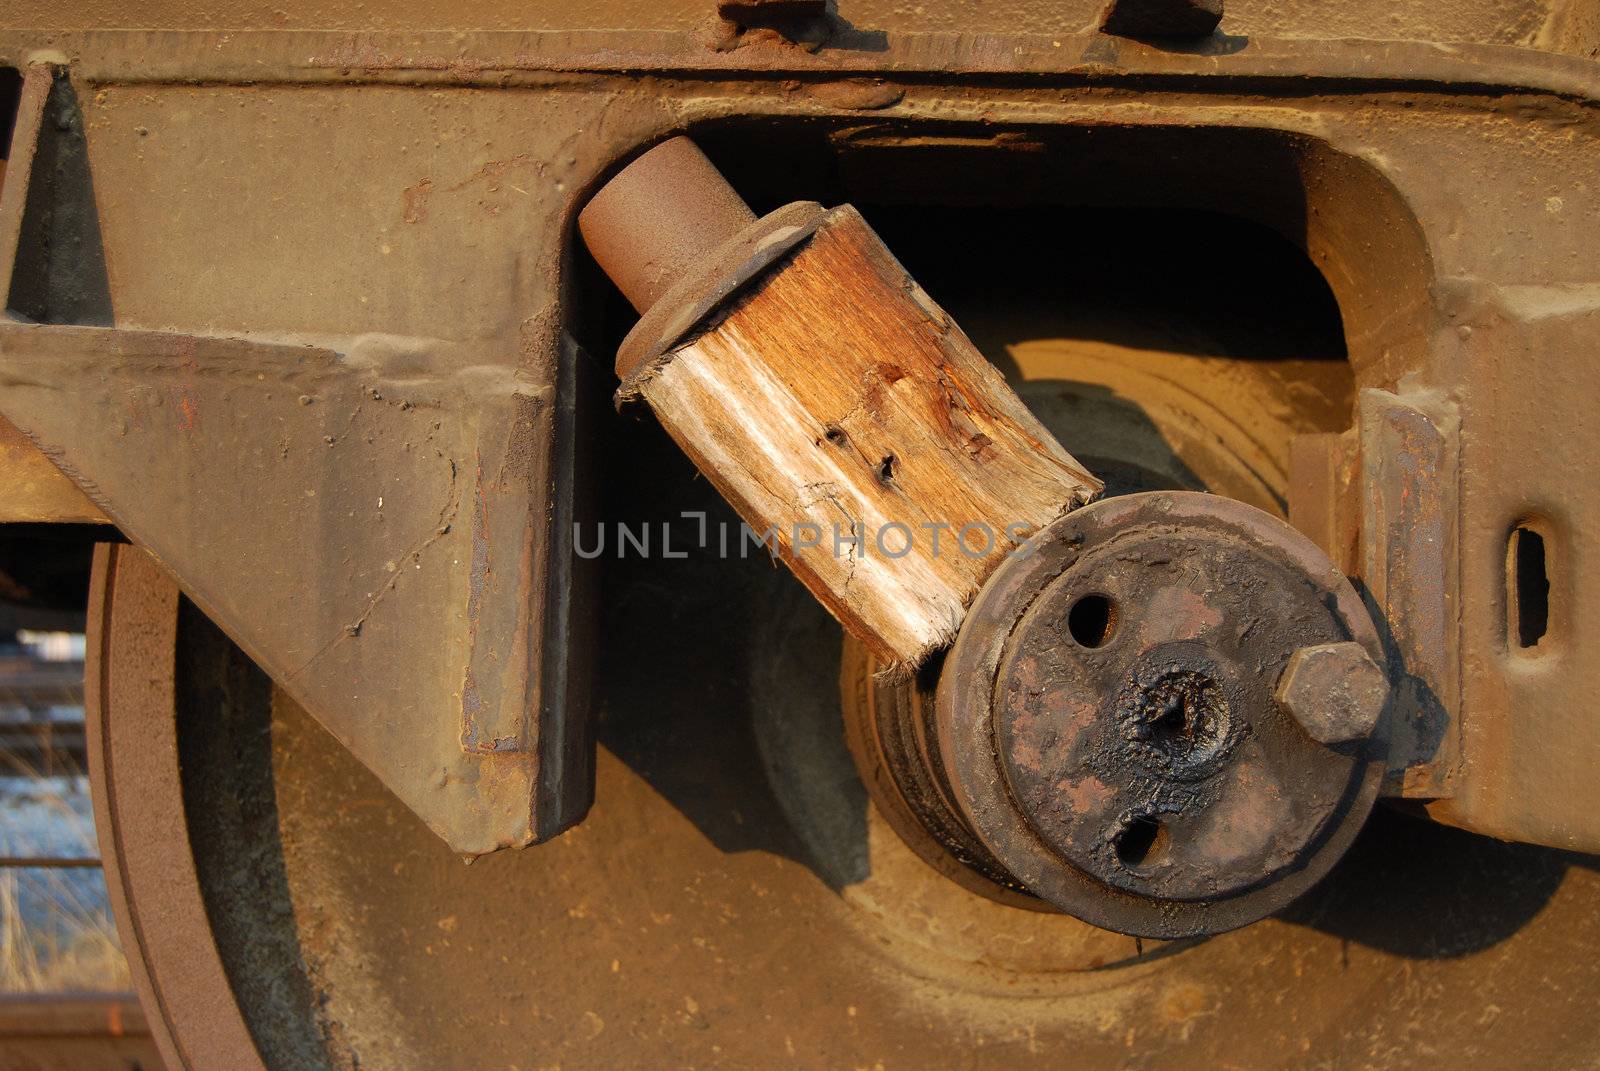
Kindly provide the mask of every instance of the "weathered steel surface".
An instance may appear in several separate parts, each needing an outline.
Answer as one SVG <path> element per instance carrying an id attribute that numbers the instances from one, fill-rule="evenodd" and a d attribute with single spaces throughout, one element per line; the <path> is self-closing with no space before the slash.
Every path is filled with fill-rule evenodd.
<path id="1" fill-rule="evenodd" d="M 1600 335 L 1600 288 L 1591 251 L 1563 262 L 1562 278 L 1550 279 L 1550 269 L 1527 272 L 1538 281 L 1500 285 L 1458 279 L 1442 298 L 1455 329 L 1446 335 L 1461 371 L 1460 406 L 1461 433 L 1457 560 L 1461 690 L 1458 709 L 1462 764 L 1451 799 L 1429 807 L 1436 817 L 1496 836 L 1591 852 L 1600 850 L 1600 824 L 1595 821 L 1600 729 L 1587 711 L 1600 686 L 1600 666 L 1593 629 L 1600 602 L 1600 497 L 1595 466 L 1595 398 L 1600 395 L 1600 366 L 1590 356 Z M 1511 539 L 1519 527 L 1542 534 L 1548 599 L 1545 632 L 1533 646 L 1519 643 L 1510 588 L 1517 582 Z M 1550 195 L 1571 202 L 1577 183 Z"/>
<path id="2" fill-rule="evenodd" d="M 47 0 L 15 0 L 0 17 L 0 25 L 27 28 L 131 27 L 136 28 L 384 32 L 507 30 L 579 31 L 600 26 L 689 33 L 701 27 L 715 6 L 710 0 L 550 0 L 526 11 L 509 9 L 494 0 L 470 0 L 445 6 L 413 0 L 390 0 L 358 9 L 332 7 L 309 0 L 284 0 L 270 5 L 219 0 L 150 0 L 133 14 L 118 4 L 96 0 L 65 10 Z M 1254 38 L 1277 36 L 1497 43 L 1587 54 L 1597 33 L 1592 10 L 1581 0 L 1355 0 L 1335 5 L 1308 0 L 1231 0 L 1228 31 Z M 854 23 L 897 38 L 932 31 L 1050 34 L 1093 25 L 1106 0 L 1001 0 L 980 5 L 910 5 L 894 0 L 843 0 L 841 13 Z M 748 0 L 747 8 L 764 8 L 764 0 Z"/>
<path id="3" fill-rule="evenodd" d="M 106 523 L 105 515 L 10 422 L 0 416 L 0 522 Z M 54 68 L 47 64 L 30 65 L 23 82 L 10 135 L 9 158 L 0 162 L 0 293 L 9 297 L 22 230 L 24 200 L 31 185 L 28 180 L 41 139 L 40 130 L 55 75 Z M 0 116 L 0 132 L 12 123 L 13 116 Z"/>
<path id="4" fill-rule="evenodd" d="M 1461 759 L 1460 720 L 1460 670 L 1457 519 L 1459 419 L 1452 404 L 1443 395 L 1395 394 L 1369 388 L 1361 394 L 1360 407 L 1363 581 L 1388 626 L 1396 683 L 1392 766 L 1395 794 L 1431 798 L 1450 795 Z"/>
<path id="5" fill-rule="evenodd" d="M 381 339 L 356 340 L 343 351 L 158 333 L 0 323 L 0 401 L 54 461 L 92 492 L 125 533 L 167 565 L 201 605 L 457 850 L 476 853 L 545 838 L 579 818 L 588 805 L 590 757 L 582 728 L 563 723 L 583 711 L 569 682 L 540 660 L 568 656 L 570 601 L 551 601 L 547 591 L 567 581 L 558 555 L 571 531 L 570 511 L 558 511 L 554 536 L 547 504 L 561 478 L 550 455 L 560 403 L 555 389 L 529 386 L 505 369 L 441 373 L 433 348 Z"/>
<path id="6" fill-rule="evenodd" d="M 90 173 L 86 120 L 72 85 L 36 66 L 27 86 L 45 93 L 51 122 L 39 124 L 36 163 L 8 176 L 5 229 L 37 237 L 17 244 L 11 308 L 46 325 L 2 324 L 0 405 L 101 505 L 131 538 L 154 550 L 202 605 L 460 851 L 474 853 L 548 838 L 582 816 L 591 798 L 592 750 L 584 725 L 584 612 L 569 553 L 576 506 L 578 353 L 552 320 L 517 314 L 548 277 L 519 275 L 524 253 L 508 249 L 481 286 L 465 269 L 486 259 L 427 237 L 429 219 L 494 218 L 522 193 L 514 172 L 534 166 L 525 155 L 483 164 L 438 193 L 425 173 L 377 204 L 340 239 L 286 215 L 270 236 L 322 260 L 264 266 L 248 242 L 215 246 L 215 219 L 238 211 L 219 187 L 205 208 L 147 175 L 118 185 Z M 208 133 L 171 127 L 121 126 L 135 152 L 121 161 L 140 173 L 149 137 L 164 140 L 157 157 L 236 176 L 237 161 L 216 158 Z M 264 199 L 321 199 L 310 174 L 249 167 Z M 159 272 L 109 270 L 106 265 L 158 263 L 165 253 L 209 266 L 176 288 Z M 196 333 L 109 330 L 65 325 L 103 320 L 195 324 Z M 412 298 L 378 293 L 377 277 L 405 289 L 407 271 L 429 280 Z M 453 339 L 419 336 L 419 315 L 461 329 Z M 157 216 L 134 190 L 148 180 L 169 207 Z M 237 341 L 275 328 L 285 343 Z M 366 153 L 349 171 L 370 176 L 376 160 Z"/>
<path id="7" fill-rule="evenodd" d="M 840 157 L 927 160 L 945 149 L 969 166 L 854 168 L 850 180 L 916 198 L 1054 204 L 1085 199 L 1232 209 L 1304 241 L 1339 291 L 1361 383 L 1391 389 L 1408 372 L 1448 384 L 1483 361 L 1502 365 L 1482 407 L 1528 392 L 1535 413 L 1514 407 L 1505 424 L 1544 438 L 1562 503 L 1592 498 L 1592 467 L 1582 463 L 1582 336 L 1536 360 L 1486 341 L 1505 325 L 1485 314 L 1459 351 L 1431 287 L 1435 273 L 1562 291 L 1592 268 L 1593 68 L 1518 49 L 1260 39 L 1190 56 L 1055 32 L 1087 9 L 1043 4 L 928 13 L 944 27 L 1038 30 L 1040 37 L 901 34 L 916 16 L 899 13 L 883 50 L 716 54 L 686 34 L 537 36 L 83 35 L 25 39 L 70 51 L 102 101 L 91 105 L 109 238 L 126 240 L 120 262 L 147 321 L 198 330 L 213 307 L 227 325 L 257 314 L 330 323 L 378 276 L 346 229 L 376 233 L 368 202 L 395 201 L 428 173 L 437 220 L 442 153 L 396 184 L 387 145 L 428 156 L 437 136 L 459 151 L 497 123 L 464 121 L 456 85 L 538 87 L 497 119 L 527 138 L 561 125 L 529 105 L 552 94 L 605 103 L 570 115 L 575 167 L 561 151 L 531 196 L 596 182 L 612 162 L 672 128 L 717 125 L 729 145 L 763 128 L 795 139 L 827 127 Z M 1559 966 L 1575 994 L 1594 983 L 1593 874 L 1550 853 L 1519 851 L 1434 828 L 1395 837 L 1393 854 L 1355 859 L 1349 878 L 1284 922 L 1209 943 L 1147 987 L 1108 971 L 1073 989 L 1042 964 L 962 942 L 1015 920 L 997 911 L 958 926 L 933 898 L 882 899 L 864 911 L 787 856 L 793 838 L 764 795 L 729 788 L 759 780 L 760 759 L 729 720 L 743 710 L 737 670 L 752 653 L 737 623 L 709 639 L 699 612 L 726 620 L 731 600 L 718 571 L 666 588 L 657 561 L 618 580 L 624 625 L 614 631 L 604 805 L 553 866 L 546 856 L 496 858 L 465 869 L 287 700 L 274 735 L 285 836 L 312 974 L 344 1027 L 336 1040 L 378 1067 L 402 1053 L 444 1067 L 465 1052 L 512 1064 L 536 1049 L 564 1062 L 711 1061 L 766 1062 L 788 1042 L 817 1063 L 906 1058 L 937 1064 L 959 1048 L 975 1062 L 1126 1065 L 1131 1051 L 1203 1061 L 1362 1060 L 1401 1065 L 1403 1043 L 1483 1061 L 1559 1061 L 1563 1044 L 1594 1039 L 1585 1001 L 1517 1000 Z M 1557 12 L 1497 4 L 1275 5 L 1277 13 L 1234 3 L 1233 33 L 1335 29 L 1510 43 L 1543 31 Z M 140 230 L 133 202 L 191 182 L 189 194 L 260 175 L 289 195 L 273 222 L 320 218 L 322 228 L 289 229 L 284 251 L 223 247 L 181 218 L 170 236 Z M 187 112 L 221 128 L 205 152 L 165 150 L 135 169 L 138 125 L 160 136 L 166 118 Z M 886 78 L 871 115 L 824 96 L 846 81 L 840 73 Z M 262 309 L 185 266 L 212 262 L 265 291 Z M 367 15 L 288 7 L 290 24 L 368 29 Z M 329 146 L 358 143 L 362 126 L 379 133 L 363 150 L 383 179 L 369 184 Z M 1472 598 L 1493 604 L 1503 588 L 1503 537 L 1475 560 L 1500 558 Z M 571 9 L 552 5 L 483 17 L 558 24 Z M 282 284 L 285 262 L 329 280 L 314 296 Z M 855 914 L 907 930 L 851 943 Z M 663 3 L 638 15 L 654 25 L 704 17 L 703 2 L 690 15 Z M 285 93 L 274 82 L 349 83 L 347 94 Z M 827 673 L 783 676 L 775 694 L 799 695 Z M 1518 467 L 1524 446 L 1509 434 L 1484 445 Z M 440 978 L 477 983 L 459 1005 L 441 999 Z M 374 106 L 372 82 L 424 87 Z M 1478 642 L 1504 644 L 1503 615 L 1491 610 Z M 473 19 L 435 4 L 414 26 Z M 1051 949 L 1050 935 L 1020 932 L 1011 949 Z M 624 884 L 640 894 L 599 903 L 592 890 Z M 1286 1010 L 1261 993 L 1317 996 Z M 764 77 L 767 69 L 802 71 L 792 87 Z M 530 963 L 539 965 L 540 993 L 524 999 Z M 664 995 L 668 982 L 694 975 L 705 982 Z M 561 244 L 555 225 L 528 249 Z M 328 213 L 328 190 L 356 191 Z M 947 75 L 960 65 L 1002 78 Z"/>
<path id="8" fill-rule="evenodd" d="M 1377 795 L 1388 748 L 1383 730 L 1335 748 L 1314 739 L 1275 699 L 1274 687 L 1299 648 L 1351 640 L 1381 658 L 1378 636 L 1353 587 L 1307 539 L 1265 514 L 1214 496 L 1159 492 L 1114 498 L 1068 515 L 1037 536 L 987 583 L 942 670 L 937 702 L 937 745 L 955 805 L 988 849 L 1030 891 L 1082 919 L 1120 931 L 1172 939 L 1235 928 L 1278 910 L 1327 872 L 1353 839 Z"/>
<path id="9" fill-rule="evenodd" d="M 1574 659 L 1583 607 L 1594 604 L 1583 545 L 1600 523 L 1583 406 L 1596 385 L 1580 355 L 1593 337 L 1593 151 L 1600 83 L 1589 60 L 1594 29 L 1575 4 L 1384 5 L 1379 24 L 1414 41 L 1369 41 L 1374 6 L 1233 4 L 1224 33 L 1199 50 L 1159 48 L 1090 31 L 1097 5 L 1080 9 L 1082 32 L 1057 33 L 1068 13 L 1046 5 L 1003 5 L 958 17 L 861 7 L 846 13 L 856 28 L 814 49 L 747 44 L 720 52 L 691 30 L 707 9 L 662 5 L 618 31 L 575 31 L 573 9 L 553 5 L 525 32 L 498 14 L 444 14 L 390 33 L 324 10 L 288 12 L 293 31 L 182 32 L 199 15 L 189 6 L 152 12 L 153 31 L 9 30 L 0 33 L 0 57 L 18 64 L 40 49 L 70 62 L 81 87 L 101 227 L 119 321 L 197 333 L 266 330 L 343 337 L 367 331 L 476 340 L 512 364 L 528 323 L 527 352 L 549 361 L 563 316 L 559 263 L 572 208 L 618 161 L 668 131 L 716 126 L 728 145 L 757 128 L 826 131 L 851 180 L 909 199 L 1055 204 L 1182 204 L 1234 212 L 1267 223 L 1305 245 L 1342 302 L 1354 371 L 1364 388 L 1450 391 L 1463 418 L 1459 602 L 1464 748 L 1456 819 L 1490 831 L 1581 846 L 1600 842 L 1569 803 L 1600 748 L 1577 715 L 1600 673 Z M 1534 656 L 1506 649 L 1504 533 L 1520 516 L 1551 521 L 1552 635 Z M 864 157 L 961 150 L 976 167 L 859 170 Z M 263 25 L 246 12 L 206 22 Z"/>
<path id="10" fill-rule="evenodd" d="M 1353 430 L 1297 436 L 1291 443 L 1287 511 L 1290 522 L 1317 545 L 1346 575 L 1357 576 L 1362 572 L 1361 552 L 1362 490 L 1359 479 L 1360 447 Z"/>
<path id="11" fill-rule="evenodd" d="M 1046 906 L 999 862 L 961 817 L 950 796 L 949 786 L 938 761 L 932 694 L 938 677 L 928 672 L 909 679 L 891 679 L 863 645 L 847 638 L 842 664 L 840 688 L 844 701 L 844 733 L 856 767 L 877 811 L 900 838 L 939 875 L 972 891 L 1013 906 L 1043 910 Z"/>
<path id="12" fill-rule="evenodd" d="M 1067 29 L 1054 7 L 1046 24 L 925 25 L 896 32 L 838 24 L 835 38 L 804 47 L 770 47 L 771 41 L 731 42 L 695 31 L 705 20 L 707 8 L 698 2 L 692 26 L 595 29 L 592 22 L 553 31 L 507 26 L 442 30 L 413 23 L 402 29 L 257 26 L 248 33 L 221 33 L 180 22 L 166 27 L 0 29 L 0 55 L 18 63 L 33 53 L 72 60 L 85 76 L 98 81 L 171 81 L 197 77 L 270 82 L 420 82 L 503 86 L 520 73 L 546 71 L 631 73 L 792 71 L 818 75 L 935 73 L 946 77 L 976 72 L 1066 75 L 1080 81 L 1126 82 L 1159 73 L 1261 81 L 1266 93 L 1282 92 L 1265 81 L 1289 75 L 1325 84 L 1361 80 L 1397 86 L 1422 82 L 1477 90 L 1522 87 L 1583 95 L 1595 81 L 1588 51 L 1600 43 L 1596 29 L 1552 33 L 1547 49 L 1517 47 L 1517 37 L 1491 32 L 1443 38 L 1400 34 L 1378 39 L 1359 34 L 1282 33 L 1284 26 L 1253 28 L 1231 13 L 1229 31 L 1198 47 L 1175 50 L 1101 34 L 1096 25 L 1103 2 L 1095 0 L 1076 28 Z M 1429 5 L 1430 9 L 1459 10 L 1458 5 Z"/>

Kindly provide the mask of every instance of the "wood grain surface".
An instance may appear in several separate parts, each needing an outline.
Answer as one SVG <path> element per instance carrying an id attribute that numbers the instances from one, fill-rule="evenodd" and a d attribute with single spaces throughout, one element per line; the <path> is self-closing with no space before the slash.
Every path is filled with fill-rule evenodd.
<path id="1" fill-rule="evenodd" d="M 956 325 L 906 273 L 858 213 L 848 205 L 834 210 L 812 238 L 767 276 L 731 302 L 724 314 L 629 385 L 645 396 L 666 428 L 757 534 L 771 533 L 784 560 L 839 620 L 890 667 L 912 668 L 952 641 L 976 590 L 1006 555 L 1044 524 L 1098 494 L 1102 485 L 1058 444 Z"/>

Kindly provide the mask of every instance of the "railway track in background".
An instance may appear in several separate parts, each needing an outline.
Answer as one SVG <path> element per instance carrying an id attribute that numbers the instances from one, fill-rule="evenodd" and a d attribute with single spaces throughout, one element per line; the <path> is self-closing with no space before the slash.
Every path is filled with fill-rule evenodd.
<path id="1" fill-rule="evenodd" d="M 144 1014 L 134 994 L 0 995 L 0 1068 L 4 1071 L 161 1071 L 163 1065 L 149 1033 Z"/>

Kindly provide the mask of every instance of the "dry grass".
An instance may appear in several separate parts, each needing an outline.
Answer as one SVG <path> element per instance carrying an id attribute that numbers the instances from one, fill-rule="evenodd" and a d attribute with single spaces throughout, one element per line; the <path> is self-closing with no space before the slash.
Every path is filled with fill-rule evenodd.
<path id="1" fill-rule="evenodd" d="M 113 923 L 104 902 L 92 903 L 63 876 L 84 871 L 2 869 L 0 873 L 0 992 L 25 993 L 123 991 L 132 987 L 128 969 Z M 24 902 L 42 897 L 50 921 L 42 925 L 33 920 L 24 921 Z"/>
<path id="2" fill-rule="evenodd" d="M 132 988 L 129 972 L 106 900 L 102 875 L 97 868 L 0 868 L 0 992 L 23 993 L 122 991 Z M 81 775 L 73 772 L 41 774 L 9 754 L 0 756 L 0 772 L 10 790 L 0 801 L 0 843 L 12 857 L 94 856 L 98 851 L 91 819 L 72 803 L 88 790 Z M 29 836 L 29 828 L 45 824 L 51 833 L 46 843 Z M 24 811 L 31 820 L 23 824 L 14 820 Z"/>

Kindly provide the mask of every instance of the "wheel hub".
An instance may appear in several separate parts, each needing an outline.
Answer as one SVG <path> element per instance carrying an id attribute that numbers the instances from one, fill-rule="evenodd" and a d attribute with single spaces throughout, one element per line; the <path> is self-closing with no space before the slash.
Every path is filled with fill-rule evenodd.
<path id="1" fill-rule="evenodd" d="M 1371 807 L 1382 774 L 1382 733 L 1335 747 L 1320 743 L 1275 699 L 1274 688 L 1297 649 L 1354 640 L 1376 659 L 1382 654 L 1371 622 L 1352 587 L 1307 540 L 1263 512 L 1213 496 L 1162 492 L 1116 498 L 1066 516 L 1040 534 L 987 583 L 941 673 L 936 709 L 939 756 L 957 812 L 992 857 L 1031 892 L 1088 922 L 1145 936 L 1174 937 L 1227 929 L 1253 921 L 1284 905 L 1332 865 Z"/>

